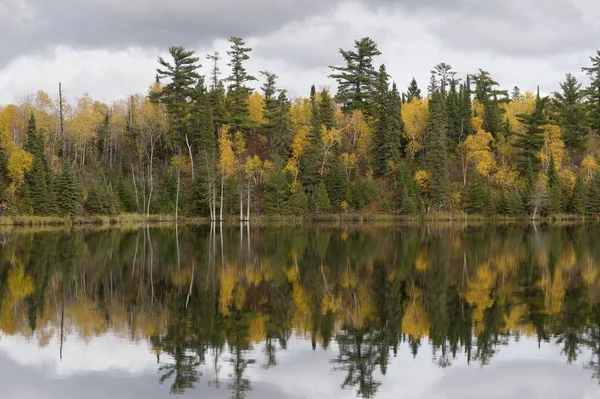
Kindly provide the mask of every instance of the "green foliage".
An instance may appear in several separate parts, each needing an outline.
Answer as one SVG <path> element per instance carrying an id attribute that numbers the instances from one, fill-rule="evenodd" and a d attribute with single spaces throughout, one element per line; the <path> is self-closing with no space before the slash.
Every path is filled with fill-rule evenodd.
<path id="1" fill-rule="evenodd" d="M 327 172 L 324 177 L 324 181 L 328 196 L 331 203 L 331 208 L 335 211 L 342 211 L 341 204 L 346 198 L 348 187 L 348 180 L 345 169 L 340 159 L 338 158 L 333 160 L 332 165 L 329 167 Z"/>
<path id="2" fill-rule="evenodd" d="M 102 183 L 94 187 L 92 186 L 88 192 L 87 197 L 84 203 L 84 209 L 90 214 L 114 215 L 117 211 L 116 204 L 116 199 L 110 186 Z"/>
<path id="3" fill-rule="evenodd" d="M 492 215 L 494 212 L 494 206 L 491 194 L 491 190 L 486 178 L 479 173 L 475 167 L 469 181 L 466 192 L 465 205 L 465 209 L 468 213 L 475 214 L 479 214 Z"/>
<path id="4" fill-rule="evenodd" d="M 328 76 L 338 81 L 338 91 L 335 99 L 342 104 L 344 112 L 351 112 L 358 109 L 367 115 L 371 113 L 373 106 L 373 98 L 375 90 L 376 71 L 373 65 L 373 58 L 381 54 L 375 42 L 367 36 L 359 40 L 355 40 L 354 50 L 348 51 L 341 49 L 339 51 L 347 65 L 339 67 L 330 66 L 334 73 Z"/>
<path id="5" fill-rule="evenodd" d="M 374 180 L 370 178 L 361 177 L 349 185 L 347 200 L 350 205 L 356 210 L 360 210 L 372 203 L 374 201 L 378 199 L 379 195 L 379 188 Z"/>
<path id="6" fill-rule="evenodd" d="M 394 83 L 391 91 L 382 93 L 383 103 L 379 105 L 379 118 L 376 133 L 374 137 L 378 164 L 378 175 L 382 176 L 388 171 L 388 167 L 391 162 L 398 164 L 401 156 L 403 144 L 402 144 L 404 125 L 401 113 L 401 98 Z"/>
<path id="7" fill-rule="evenodd" d="M 266 185 L 265 204 L 265 212 L 270 215 L 279 214 L 283 214 L 288 210 L 286 209 L 288 199 L 292 193 L 290 192 L 288 180 L 286 174 L 282 171 L 280 167 L 276 167 L 271 175 L 269 180 Z"/>
<path id="8" fill-rule="evenodd" d="M 588 185 L 587 196 L 587 200 L 586 209 L 588 214 L 596 216 L 600 215 L 600 174 L 596 174 L 590 181 Z"/>
<path id="9" fill-rule="evenodd" d="M 230 50 L 226 52 L 230 57 L 230 61 L 228 65 L 231 67 L 231 75 L 226 79 L 229 83 L 227 97 L 229 113 L 229 124 L 232 132 L 239 130 L 245 131 L 251 126 L 249 114 L 248 99 L 254 90 L 246 84 L 257 79 L 253 76 L 248 74 L 244 64 L 249 58 L 248 53 L 252 52 L 252 48 L 247 47 L 243 39 L 239 37 L 230 37 L 229 42 L 231 43 Z"/>
<path id="10" fill-rule="evenodd" d="M 26 176 L 26 182 L 27 198 L 31 208 L 32 212 L 38 215 L 49 215 L 55 213 L 56 209 L 52 171 L 51 170 L 45 154 L 45 150 L 43 132 L 37 130 L 34 116 L 31 113 L 28 124 L 25 149 L 33 155 L 33 167 Z"/>
<path id="11" fill-rule="evenodd" d="M 439 92 L 435 92 L 432 97 L 429 104 L 430 114 L 425 133 L 424 144 L 424 158 L 426 169 L 430 174 L 429 200 L 430 206 L 433 210 L 443 210 L 446 206 L 447 196 L 450 188 L 449 177 L 447 145 L 447 130 L 446 117 L 443 98 Z"/>
<path id="12" fill-rule="evenodd" d="M 327 190 L 324 183 L 320 182 L 317 186 L 315 191 L 313 194 L 314 199 L 312 208 L 318 213 L 327 212 L 331 209 L 331 205 Z"/>
<path id="13" fill-rule="evenodd" d="M 600 49 L 595 56 L 590 57 L 591 66 L 582 68 L 582 71 L 586 73 L 590 79 L 590 85 L 586 88 L 584 93 L 588 101 L 587 119 L 589 127 L 598 134 L 600 134 Z"/>
<path id="14" fill-rule="evenodd" d="M 286 203 L 284 208 L 286 214 L 293 215 L 303 215 L 307 213 L 309 208 L 308 198 L 307 197 L 302 186 L 299 184 L 295 191 L 291 193 Z"/>
<path id="15" fill-rule="evenodd" d="M 586 213 L 586 196 L 587 198 L 586 186 L 583 180 L 580 176 L 577 176 L 573 190 L 569 199 L 567 210 L 571 213 L 576 214 L 582 215 Z"/>
<path id="16" fill-rule="evenodd" d="M 576 153 L 581 154 L 586 148 L 586 142 L 588 130 L 585 118 L 585 107 L 583 101 L 584 93 L 581 88 L 582 84 L 578 82 L 577 78 L 568 73 L 564 82 L 560 83 L 561 92 L 554 92 L 550 105 L 552 118 L 556 120 L 561 128 L 562 138 L 565 144 L 565 147 L 571 156 Z"/>
<path id="17" fill-rule="evenodd" d="M 543 127 L 548 123 L 545 113 L 547 98 L 540 98 L 538 93 L 534 110 L 529 114 L 523 114 L 518 116 L 518 120 L 527 128 L 525 134 L 516 134 L 517 138 L 514 145 L 519 151 L 519 164 L 522 169 L 531 167 L 534 174 L 538 172 L 540 168 L 540 160 L 538 155 L 544 144 L 544 131 Z"/>
<path id="18" fill-rule="evenodd" d="M 280 90 L 276 87 L 277 75 L 267 71 L 260 72 L 267 79 L 261 89 L 264 95 L 265 109 L 264 116 L 267 121 L 265 127 L 266 134 L 269 141 L 271 158 L 275 159 L 279 158 L 284 159 L 290 155 L 290 146 L 292 138 L 292 129 L 290 117 L 290 111 L 291 105 L 285 90 Z"/>
<path id="19" fill-rule="evenodd" d="M 406 96 L 406 102 L 410 102 L 415 98 L 420 99 L 422 98 L 421 93 L 421 91 L 418 86 L 416 79 L 413 77 L 407 89 Z"/>
<path id="20" fill-rule="evenodd" d="M 419 187 L 416 181 L 414 180 L 413 175 L 409 167 L 405 163 L 401 163 L 399 169 L 396 192 L 397 196 L 397 205 L 398 213 L 402 215 L 415 215 L 419 213 L 419 206 L 420 202 L 419 193 Z"/>
<path id="21" fill-rule="evenodd" d="M 501 190 L 499 197 L 497 211 L 499 215 L 515 217 L 522 215 L 524 211 L 522 199 L 519 193 L 513 192 L 506 190 Z"/>
<path id="22" fill-rule="evenodd" d="M 63 161 L 61 172 L 56 181 L 56 197 L 60 214 L 65 215 L 72 215 L 76 213 L 81 206 L 82 200 L 82 190 L 78 179 L 68 162 Z"/>

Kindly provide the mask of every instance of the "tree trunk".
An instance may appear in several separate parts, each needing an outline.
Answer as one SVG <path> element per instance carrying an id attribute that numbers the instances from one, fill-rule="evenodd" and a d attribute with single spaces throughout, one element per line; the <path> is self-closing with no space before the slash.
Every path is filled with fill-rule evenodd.
<path id="1" fill-rule="evenodd" d="M 134 167 L 133 163 L 131 164 L 132 172 L 132 177 L 134 188 L 136 200 L 137 207 L 137 211 L 139 214 L 140 210 L 140 205 L 137 187 L 135 176 Z"/>
<path id="2" fill-rule="evenodd" d="M 251 186 L 250 181 L 248 181 L 247 198 L 247 208 L 246 221 L 250 222 L 250 204 Z"/>
<path id="3" fill-rule="evenodd" d="M 223 221 L 223 202 L 224 184 L 224 175 L 221 175 L 221 185 L 220 204 L 220 215 L 219 220 L 222 221 Z"/>
<path id="4" fill-rule="evenodd" d="M 243 219 L 243 190 L 240 186 L 239 192 L 239 196 L 240 202 L 239 206 L 240 220 L 241 222 Z"/>
<path id="5" fill-rule="evenodd" d="M 190 159 L 191 167 L 192 181 L 196 180 L 195 179 L 194 161 L 192 151 L 188 138 L 187 133 L 185 135 L 186 144 L 188 149 Z"/>
<path id="6" fill-rule="evenodd" d="M 175 215 L 175 220 L 177 226 L 178 218 L 178 206 L 179 202 L 180 184 L 180 173 L 181 167 L 180 169 L 181 155 L 181 145 L 179 145 L 178 151 L 179 155 L 179 159 L 177 165 L 177 185 L 176 194 Z"/>

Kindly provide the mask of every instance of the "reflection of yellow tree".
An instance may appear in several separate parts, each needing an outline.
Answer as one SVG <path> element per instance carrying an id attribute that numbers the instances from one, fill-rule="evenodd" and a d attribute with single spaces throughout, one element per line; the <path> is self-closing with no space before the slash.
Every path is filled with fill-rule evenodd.
<path id="1" fill-rule="evenodd" d="M 69 310 L 69 316 L 75 325 L 81 337 L 87 340 L 93 336 L 97 336 L 107 331 L 107 326 L 105 318 L 101 316 L 100 312 L 95 303 L 87 300 L 83 300 L 72 305 Z"/>
<path id="2" fill-rule="evenodd" d="M 409 297 L 402 321 L 402 329 L 404 333 L 415 339 L 418 339 L 429 334 L 429 319 L 423 305 L 421 291 L 417 288 L 413 287 L 413 289 L 409 291 Z"/>
<path id="3" fill-rule="evenodd" d="M 493 289 L 495 285 L 497 276 L 496 272 L 492 270 L 488 264 L 486 262 L 478 267 L 476 278 L 472 279 L 468 281 L 468 287 L 465 296 L 466 301 L 471 305 L 474 306 L 473 321 L 477 332 L 477 327 L 482 328 L 481 323 L 483 320 L 486 310 L 492 307 L 494 303 Z"/>
<path id="4" fill-rule="evenodd" d="M 557 269 L 555 272 L 554 278 L 551 278 L 549 274 L 545 273 L 540 282 L 541 287 L 545 294 L 544 307 L 546 314 L 551 315 L 555 315 L 561 312 L 564 300 L 565 292 L 565 286 L 561 269 Z"/>

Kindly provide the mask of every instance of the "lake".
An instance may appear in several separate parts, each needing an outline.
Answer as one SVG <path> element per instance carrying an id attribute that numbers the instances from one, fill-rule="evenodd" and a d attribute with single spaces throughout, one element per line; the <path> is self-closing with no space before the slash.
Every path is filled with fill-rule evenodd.
<path id="1" fill-rule="evenodd" d="M 443 223 L 427 225 L 255 226 L 181 226 L 175 228 L 57 230 L 39 231 L 0 231 L 0 398 L 167 398 L 174 394 L 190 397 L 231 398 L 599 398 L 600 390 L 600 227 L 593 225 L 471 225 Z"/>

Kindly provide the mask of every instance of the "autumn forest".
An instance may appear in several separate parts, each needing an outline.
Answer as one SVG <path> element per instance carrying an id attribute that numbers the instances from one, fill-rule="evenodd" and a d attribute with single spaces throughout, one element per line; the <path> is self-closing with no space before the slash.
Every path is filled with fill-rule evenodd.
<path id="1" fill-rule="evenodd" d="M 337 83 L 337 91 L 307 86 L 308 97 L 291 98 L 268 66 L 255 77 L 245 68 L 252 51 L 240 37 L 231 37 L 228 54 L 201 55 L 178 46 L 170 47 L 168 58 L 158 57 L 156 79 L 146 92 L 105 104 L 86 95 L 69 103 L 60 84 L 56 93 L 39 92 L 0 109 L 0 215 L 113 215 L 123 213 L 174 215 L 178 217 L 200 216 L 216 220 L 235 218 L 248 221 L 254 216 L 292 216 L 333 214 L 432 215 L 465 215 L 518 217 L 577 216 L 600 216 L 600 52 L 581 63 L 587 78 L 584 83 L 567 73 L 558 91 L 543 96 L 543 87 L 535 92 L 500 86 L 489 72 L 474 67 L 473 73 L 460 77 L 447 62 L 434 65 L 426 88 L 415 82 L 392 82 L 385 65 L 378 65 L 379 47 L 370 37 L 356 40 L 353 49 L 339 49 L 339 64 L 330 66 L 330 79 Z M 222 56 L 227 60 L 228 70 L 220 70 Z"/>

